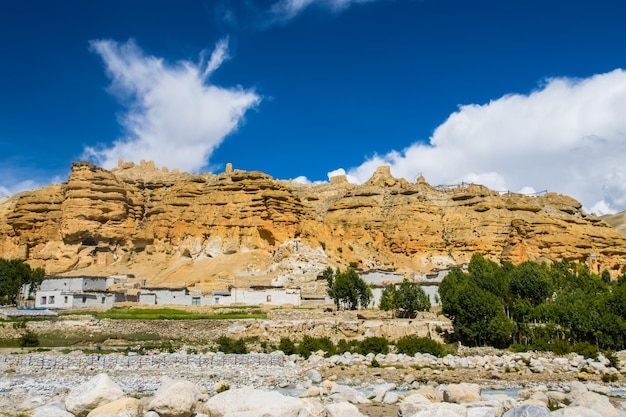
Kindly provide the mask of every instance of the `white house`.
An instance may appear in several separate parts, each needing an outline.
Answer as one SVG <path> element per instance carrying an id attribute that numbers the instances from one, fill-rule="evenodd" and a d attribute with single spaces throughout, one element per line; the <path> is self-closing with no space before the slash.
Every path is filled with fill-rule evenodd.
<path id="1" fill-rule="evenodd" d="M 124 293 L 118 292 L 110 292 L 106 290 L 107 282 L 107 277 L 95 277 L 91 276 L 71 277 L 55 277 L 49 276 L 43 280 L 40 287 L 35 296 L 35 307 L 41 307 L 57 309 L 86 308 L 109 308 L 116 302 L 125 301 Z"/>
<path id="2" fill-rule="evenodd" d="M 300 306 L 301 302 L 300 288 L 281 288 L 260 286 L 247 289 L 232 288 L 231 303 L 245 304 L 248 305 L 271 304 L 278 305 L 287 304 L 291 304 L 295 306 Z"/>
<path id="3" fill-rule="evenodd" d="M 298 307 L 301 303 L 300 294 L 300 289 L 287 289 L 271 287 L 254 287 L 247 289 L 232 288 L 231 291 L 219 291 L 204 294 L 198 290 L 190 290 L 184 287 L 176 288 L 144 288 L 139 291 L 139 302 L 144 304 L 161 305 L 168 304 L 173 305 L 177 304 L 182 305 L 220 305 L 243 304 L 251 305 L 266 304 L 273 304 L 277 305 L 286 304 L 292 304 Z"/>
<path id="4" fill-rule="evenodd" d="M 168 304 L 191 305 L 209 305 L 213 304 L 213 296 L 210 294 L 204 294 L 198 290 L 190 290 L 184 287 L 175 288 L 155 287 L 143 287 L 138 293 L 138 302 L 145 304 L 159 305 Z"/>

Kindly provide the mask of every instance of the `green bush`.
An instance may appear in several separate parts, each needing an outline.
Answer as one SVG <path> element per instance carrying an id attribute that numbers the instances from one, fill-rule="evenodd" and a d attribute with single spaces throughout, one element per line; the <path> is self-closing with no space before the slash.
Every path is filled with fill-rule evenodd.
<path id="1" fill-rule="evenodd" d="M 285 355 L 291 355 L 296 353 L 296 347 L 294 343 L 291 339 L 285 338 L 281 338 L 278 348 L 278 350 L 282 351 Z"/>
<path id="2" fill-rule="evenodd" d="M 619 378 L 617 374 L 613 373 L 609 374 L 603 374 L 601 378 L 603 382 L 608 383 L 613 382 L 617 382 Z"/>
<path id="3" fill-rule="evenodd" d="M 20 338 L 20 346 L 23 347 L 34 347 L 39 346 L 39 339 L 37 334 L 33 332 L 29 331 L 26 331 Z"/>
<path id="4" fill-rule="evenodd" d="M 358 352 L 364 355 L 371 353 L 377 354 L 380 353 L 384 354 L 388 353 L 388 349 L 389 343 L 386 338 L 380 337 L 368 337 L 361 341 L 358 345 Z"/>
<path id="5" fill-rule="evenodd" d="M 586 341 L 582 342 L 578 342 L 572 346 L 572 351 L 573 351 L 587 358 L 597 358 L 599 353 L 598 348 L 594 345 Z"/>
<path id="6" fill-rule="evenodd" d="M 419 337 L 415 335 L 407 335 L 397 340 L 395 344 L 397 352 L 412 356 L 419 352 L 422 353 L 428 353 L 437 356 L 442 356 L 444 353 L 444 346 L 440 343 L 426 337 Z"/>
<path id="7" fill-rule="evenodd" d="M 222 336 L 215 340 L 218 350 L 226 354 L 243 354 L 248 353 L 248 351 L 245 340 L 241 339 L 232 339 L 226 336 Z"/>
<path id="8" fill-rule="evenodd" d="M 346 352 L 352 352 L 355 348 L 357 345 L 354 341 L 348 342 L 344 339 L 342 339 L 338 341 L 336 348 L 336 353 L 338 354 L 342 354 Z"/>
<path id="9" fill-rule="evenodd" d="M 312 336 L 305 335 L 298 345 L 296 351 L 299 355 L 307 359 L 312 353 L 320 350 L 325 352 L 327 357 L 334 354 L 336 350 L 335 346 L 332 342 L 328 337 L 316 338 L 310 337 Z"/>

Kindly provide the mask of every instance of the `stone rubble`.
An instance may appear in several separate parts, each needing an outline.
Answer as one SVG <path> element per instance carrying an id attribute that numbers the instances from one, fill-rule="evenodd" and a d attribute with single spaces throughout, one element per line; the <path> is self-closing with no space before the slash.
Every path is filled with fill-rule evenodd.
<path id="1" fill-rule="evenodd" d="M 184 417 L 321 416 L 365 416 L 363 407 L 394 404 L 398 417 L 449 416 L 453 417 L 584 416 L 626 417 L 621 397 L 611 395 L 613 391 L 625 389 L 614 384 L 586 381 L 581 376 L 619 375 L 626 370 L 611 368 L 608 358 L 587 359 L 574 353 L 560 358 L 550 354 L 501 352 L 497 354 L 437 357 L 419 353 L 413 356 L 392 353 L 384 355 L 346 353 L 325 358 L 322 352 L 313 353 L 308 359 L 282 353 L 234 355 L 220 353 L 190 354 L 182 352 L 150 355 L 59 353 L 0 354 L 0 415 L 28 415 L 36 417 L 95 417 L 99 416 L 132 417 Z M 481 392 L 499 385 L 497 379 L 486 385 L 470 382 L 443 384 L 420 381 L 405 374 L 407 369 L 429 368 L 434 372 L 484 369 L 520 375 L 516 388 L 516 396 Z M 371 369 L 371 380 L 362 382 L 331 373 L 339 369 Z M 383 368 L 398 375 L 397 382 L 385 380 L 372 364 L 375 360 Z M 542 384 L 524 383 L 525 376 L 543 372 L 547 382 Z M 552 382 L 551 377 L 564 373 L 567 378 Z"/>

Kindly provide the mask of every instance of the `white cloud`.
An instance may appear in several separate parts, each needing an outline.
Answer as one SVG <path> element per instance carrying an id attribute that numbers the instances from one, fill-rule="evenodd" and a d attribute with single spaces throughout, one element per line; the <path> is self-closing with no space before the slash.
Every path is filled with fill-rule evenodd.
<path id="1" fill-rule="evenodd" d="M 209 83 L 209 77 L 228 57 L 228 40 L 219 41 L 206 64 L 202 60 L 197 64 L 187 61 L 181 61 L 171 65 L 156 57 L 147 55 L 131 40 L 123 44 L 108 40 L 91 41 L 91 47 L 104 61 L 107 73 L 112 80 L 110 91 L 120 99 L 128 110 L 119 117 L 126 134 L 114 142 L 112 147 L 87 147 L 84 155 L 106 168 L 115 167 L 119 158 L 130 161 L 154 160 L 157 166 L 165 166 L 191 172 L 196 172 L 207 165 L 214 149 L 219 146 L 226 136 L 236 130 L 243 119 L 245 112 L 259 103 L 261 99 L 255 92 L 238 87 L 224 88 Z"/>
<path id="2" fill-rule="evenodd" d="M 349 7 L 353 4 L 366 3 L 377 0 L 280 0 L 273 4 L 270 10 L 273 20 L 279 22 L 285 22 L 292 19 L 311 6 L 318 6 L 334 12 L 339 12 Z"/>
<path id="3" fill-rule="evenodd" d="M 463 181 L 481 183 L 497 191 L 509 190 L 513 191 L 548 190 L 572 196 L 580 200 L 588 210 L 606 212 L 626 209 L 626 135 L 626 71 L 618 70 L 584 79 L 553 78 L 548 80 L 539 89 L 527 95 L 511 94 L 482 105 L 463 105 L 435 130 L 429 144 L 416 143 L 401 151 L 392 151 L 385 155 L 376 155 L 348 172 L 360 182 L 366 181 L 378 165 L 391 165 L 392 175 L 413 181 L 421 172 L 432 185 L 459 183 Z"/>
<path id="4" fill-rule="evenodd" d="M 290 180 L 301 184 L 311 184 L 311 181 L 305 176 L 299 176 L 297 177 Z"/>

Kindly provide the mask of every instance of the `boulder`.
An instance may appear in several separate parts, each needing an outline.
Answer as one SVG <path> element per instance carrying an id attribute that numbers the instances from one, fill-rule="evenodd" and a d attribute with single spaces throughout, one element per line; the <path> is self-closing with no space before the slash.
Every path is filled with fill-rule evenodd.
<path id="1" fill-rule="evenodd" d="M 560 409 L 551 413 L 549 417 L 603 417 L 603 415 L 598 412 L 584 407 L 575 406 L 573 407 L 569 407 Z"/>
<path id="2" fill-rule="evenodd" d="M 78 417 L 85 417 L 92 410 L 100 406 L 122 398 L 124 394 L 120 387 L 106 374 L 99 374 L 88 381 L 70 390 L 65 400 L 65 405 L 68 411 Z"/>
<path id="3" fill-rule="evenodd" d="M 296 416 L 304 409 L 303 400 L 296 398 L 286 396 L 274 391 L 266 391 L 250 388 L 239 388 L 222 392 L 212 397 L 205 403 L 203 412 L 205 412 L 212 417 L 219 417 L 235 415 L 240 416 L 249 415 L 249 416 L 280 417 L 287 417 Z"/>
<path id="4" fill-rule="evenodd" d="M 382 402 L 386 404 L 394 404 L 398 402 L 400 398 L 398 394 L 397 393 L 392 391 L 388 391 L 384 396 Z"/>
<path id="5" fill-rule="evenodd" d="M 423 410 L 423 406 L 426 405 L 432 404 L 432 401 L 420 394 L 413 394 L 406 396 L 399 405 L 398 414 L 399 417 L 405 417 L 410 416 L 419 411 Z"/>
<path id="6" fill-rule="evenodd" d="M 546 407 L 542 405 L 529 404 L 525 404 L 507 411 L 501 417 L 548 417 L 551 411 Z"/>
<path id="7" fill-rule="evenodd" d="M 86 417 L 96 417 L 110 414 L 113 415 L 117 415 L 122 413 L 126 413 L 125 416 L 132 417 L 143 417 L 143 404 L 139 399 L 126 397 L 114 401 L 96 408 L 89 413 Z"/>
<path id="8" fill-rule="evenodd" d="M 587 392 L 588 390 L 587 386 L 584 384 L 578 381 L 572 381 L 570 384 L 570 392 L 573 393 Z"/>
<path id="9" fill-rule="evenodd" d="M 570 394 L 572 401 L 570 405 L 574 407 L 578 406 L 583 408 L 587 408 L 595 411 L 606 417 L 620 417 L 617 409 L 612 405 L 607 397 L 603 395 L 592 392 L 580 392 L 582 393 Z"/>
<path id="10" fill-rule="evenodd" d="M 433 402 L 442 402 L 443 400 L 443 394 L 441 391 L 437 390 L 433 387 L 428 385 L 420 387 L 417 391 L 416 389 L 415 393 L 420 394 L 426 398 Z"/>
<path id="11" fill-rule="evenodd" d="M 467 417 L 501 417 L 506 407 L 500 402 L 496 400 L 491 400 L 489 401 L 482 401 L 466 405 L 467 409 Z"/>
<path id="12" fill-rule="evenodd" d="M 35 408 L 32 412 L 32 417 L 74 417 L 74 415 L 70 413 L 66 410 L 65 404 L 58 402 L 54 402 Z"/>
<path id="13" fill-rule="evenodd" d="M 337 403 L 331 403 L 326 406 L 326 410 L 328 413 L 328 417 L 365 417 L 359 410 L 356 406 L 350 403 L 346 402 L 339 402 Z"/>
<path id="14" fill-rule="evenodd" d="M 345 385 L 336 384 L 338 385 L 333 386 L 330 393 L 329 399 L 335 402 L 344 402 L 346 401 L 355 404 L 367 404 L 372 402 L 364 396 L 365 395 L 353 388 Z"/>
<path id="15" fill-rule="evenodd" d="M 311 369 L 306 373 L 305 377 L 311 381 L 313 383 L 320 384 L 318 383 L 322 382 L 322 377 L 319 371 L 315 369 Z"/>
<path id="16" fill-rule="evenodd" d="M 306 389 L 300 396 L 300 398 L 301 398 L 319 397 L 321 395 L 321 391 L 319 387 L 315 386 Z"/>
<path id="17" fill-rule="evenodd" d="M 202 395 L 196 385 L 189 381 L 181 380 L 176 380 L 165 377 L 148 406 L 148 411 L 154 411 L 161 417 L 190 417 L 196 410 L 196 406 Z"/>
<path id="18" fill-rule="evenodd" d="M 419 410 L 412 414 L 402 415 L 402 417 L 467 417 L 467 411 L 465 407 L 461 405 L 457 404 L 447 403 L 433 403 L 429 404 L 423 405 L 421 410 Z"/>
<path id="19" fill-rule="evenodd" d="M 374 386 L 373 390 L 368 394 L 367 398 L 375 402 L 382 402 L 384 397 L 387 392 L 396 388 L 396 384 L 392 383 L 388 383 L 386 384 L 382 384 Z"/>
<path id="20" fill-rule="evenodd" d="M 328 414 L 326 409 L 323 404 L 319 398 L 306 398 L 302 400 L 302 410 L 298 416 L 299 417 L 327 417 Z"/>
<path id="21" fill-rule="evenodd" d="M 443 397 L 444 401 L 451 403 L 466 403 L 475 402 L 480 400 L 480 386 L 477 384 L 463 383 L 458 384 L 451 384 L 446 386 L 442 388 Z"/>

